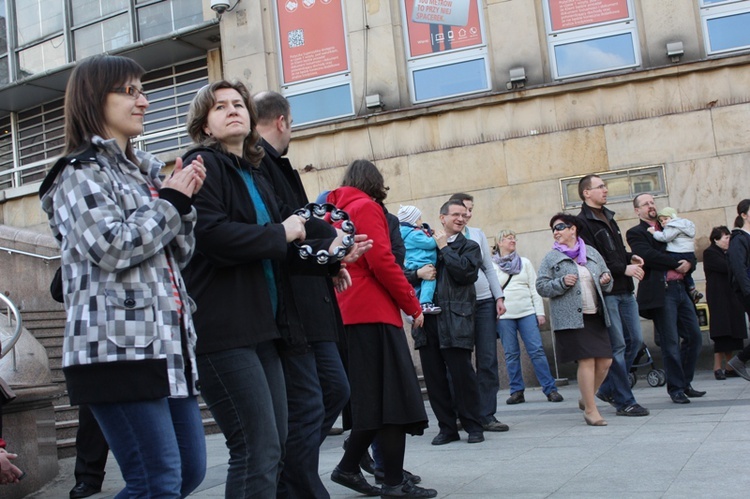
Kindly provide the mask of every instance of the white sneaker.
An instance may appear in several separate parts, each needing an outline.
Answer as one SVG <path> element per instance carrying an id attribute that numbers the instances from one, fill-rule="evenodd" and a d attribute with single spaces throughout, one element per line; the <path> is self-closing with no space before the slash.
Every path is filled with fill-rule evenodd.
<path id="1" fill-rule="evenodd" d="M 438 306 L 433 305 L 435 304 L 429 303 L 426 303 L 422 304 L 422 310 L 423 314 L 428 315 L 435 315 L 439 314 L 443 310 Z"/>

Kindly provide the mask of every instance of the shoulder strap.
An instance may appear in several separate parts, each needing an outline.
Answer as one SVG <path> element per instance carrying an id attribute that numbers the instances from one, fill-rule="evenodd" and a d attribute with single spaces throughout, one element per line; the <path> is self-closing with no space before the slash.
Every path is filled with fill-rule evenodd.
<path id="1" fill-rule="evenodd" d="M 507 280 L 505 282 L 501 287 L 502 290 L 506 290 L 505 289 L 511 280 L 513 276 L 513 274 L 509 274 L 509 276 Z"/>

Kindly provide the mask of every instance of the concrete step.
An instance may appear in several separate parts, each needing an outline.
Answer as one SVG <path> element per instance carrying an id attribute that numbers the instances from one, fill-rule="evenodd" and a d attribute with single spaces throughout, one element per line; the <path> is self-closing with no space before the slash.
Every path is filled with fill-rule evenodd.
<path id="1" fill-rule="evenodd" d="M 63 308 L 51 310 L 24 310 L 20 312 L 24 322 L 28 322 L 50 320 L 58 320 L 62 319 L 64 321 L 66 317 L 66 311 Z"/>

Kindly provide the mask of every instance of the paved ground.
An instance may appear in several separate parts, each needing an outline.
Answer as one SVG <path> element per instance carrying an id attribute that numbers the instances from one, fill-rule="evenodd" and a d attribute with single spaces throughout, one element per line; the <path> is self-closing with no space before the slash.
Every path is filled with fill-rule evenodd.
<path id="1" fill-rule="evenodd" d="M 673 405 L 664 388 L 651 388 L 642 377 L 634 389 L 637 400 L 652 411 L 650 416 L 637 418 L 617 417 L 611 407 L 600 409 L 610 425 L 606 427 L 587 427 L 577 406 L 578 394 L 576 383 L 559 388 L 566 401 L 549 404 L 540 389 L 526 390 L 526 404 L 511 406 L 503 404 L 508 391 L 500 392 L 498 418 L 512 427 L 508 433 L 486 433 L 485 443 L 469 445 L 465 440 L 438 447 L 429 444 L 438 429 L 430 410 L 431 426 L 423 437 L 408 437 L 405 468 L 423 477 L 423 485 L 437 489 L 440 497 L 463 498 L 589 498 L 614 497 L 623 498 L 746 497 L 750 488 L 750 383 L 740 378 L 716 381 L 711 372 L 699 372 L 693 386 L 709 393 L 687 405 Z M 208 436 L 208 472 L 205 480 L 191 498 L 223 498 L 227 455 L 221 435 Z M 328 477 L 342 454 L 343 435 L 327 438 L 321 451 L 320 473 L 332 497 L 358 497 L 354 493 L 330 481 Z M 64 499 L 73 485 L 73 457 L 60 461 L 60 473 L 55 481 L 31 497 Z M 111 458 L 103 492 L 92 497 L 99 499 L 113 497 L 123 485 L 115 462 Z"/>

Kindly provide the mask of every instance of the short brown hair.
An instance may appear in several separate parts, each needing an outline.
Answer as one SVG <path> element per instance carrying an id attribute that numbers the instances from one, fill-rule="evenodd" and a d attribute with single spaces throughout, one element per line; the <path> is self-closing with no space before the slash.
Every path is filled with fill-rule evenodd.
<path id="1" fill-rule="evenodd" d="M 243 150 L 243 157 L 254 165 L 259 164 L 265 152 L 259 145 L 260 136 L 256 129 L 258 119 L 254 103 L 246 86 L 238 81 L 230 82 L 226 80 L 219 80 L 203 87 L 199 90 L 191 102 L 187 117 L 186 128 L 191 138 L 196 144 L 221 150 L 227 152 L 219 140 L 207 134 L 204 130 L 209 113 L 216 102 L 215 92 L 220 89 L 234 89 L 240 94 L 249 113 L 251 125 L 250 132 L 244 141 Z"/>
<path id="2" fill-rule="evenodd" d="M 376 166 L 368 160 L 360 159 L 352 162 L 347 168 L 344 174 L 341 185 L 354 187 L 364 192 L 378 202 L 382 202 L 387 196 L 388 187 L 385 187 L 384 178 Z"/>
<path id="3" fill-rule="evenodd" d="M 290 105 L 287 99 L 282 95 L 273 91 L 263 91 L 253 96 L 253 100 L 256 107 L 258 122 L 262 124 L 272 121 L 282 115 L 289 119 L 290 109 Z"/>
<path id="4" fill-rule="evenodd" d="M 584 195 L 584 191 L 590 189 L 593 178 L 600 178 L 599 175 L 593 174 L 588 174 L 580 179 L 578 185 L 578 191 L 580 199 L 583 201 L 585 200 Z"/>
<path id="5" fill-rule="evenodd" d="M 96 55 L 82 60 L 77 63 L 68 81 L 65 95 L 64 114 L 65 118 L 64 133 L 64 156 L 79 153 L 88 148 L 94 135 L 109 138 L 105 132 L 106 128 L 104 109 L 108 94 L 114 89 L 122 86 L 132 79 L 140 79 L 145 71 L 136 61 L 125 57 L 105 55 Z M 133 147 L 129 141 L 124 152 L 129 159 L 134 159 Z"/>

